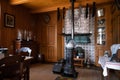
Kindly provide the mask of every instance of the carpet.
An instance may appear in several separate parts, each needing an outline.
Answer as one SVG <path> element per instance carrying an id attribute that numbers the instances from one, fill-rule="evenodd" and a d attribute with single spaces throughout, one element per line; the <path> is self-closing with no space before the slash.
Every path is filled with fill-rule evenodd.
<path id="1" fill-rule="evenodd" d="M 76 79 L 68 77 L 65 77 L 59 76 L 54 80 L 76 80 Z"/>

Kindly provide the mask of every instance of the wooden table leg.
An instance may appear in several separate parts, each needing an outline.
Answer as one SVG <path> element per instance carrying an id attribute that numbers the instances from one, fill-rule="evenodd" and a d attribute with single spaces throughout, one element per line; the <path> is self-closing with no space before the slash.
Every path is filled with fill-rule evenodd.
<path id="1" fill-rule="evenodd" d="M 27 70 L 26 69 L 26 74 L 27 80 L 29 80 L 30 76 L 29 77 L 30 71 L 30 70 L 29 66 L 26 66 Z"/>
<path id="2" fill-rule="evenodd" d="M 25 75 L 24 80 L 30 80 L 30 61 L 32 60 L 29 60 L 25 61 L 26 72 Z"/>

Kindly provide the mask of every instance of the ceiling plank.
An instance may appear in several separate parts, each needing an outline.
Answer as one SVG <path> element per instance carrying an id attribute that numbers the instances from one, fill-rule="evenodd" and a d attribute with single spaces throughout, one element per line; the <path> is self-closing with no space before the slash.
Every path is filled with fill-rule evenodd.
<path id="1" fill-rule="evenodd" d="M 30 1 L 28 0 L 10 0 L 10 3 L 13 5 L 17 5 L 27 3 Z"/>
<path id="2" fill-rule="evenodd" d="M 45 12 L 57 10 L 57 8 L 58 8 L 62 9 L 63 7 L 68 8 L 71 6 L 70 0 L 46 0 L 48 1 L 44 0 L 10 0 L 12 5 L 17 5 L 21 4 L 25 6 L 26 7 L 30 8 L 32 13 L 36 13 Z M 86 6 L 86 4 L 91 5 L 93 5 L 93 2 L 96 2 L 96 6 L 97 5 L 110 2 L 114 0 L 76 0 L 75 5 L 75 6 L 79 7 L 80 6 Z"/>
<path id="3" fill-rule="evenodd" d="M 57 8 L 61 9 L 65 8 L 64 7 L 68 9 L 68 8 L 72 7 L 71 6 L 70 2 L 69 4 L 64 4 L 51 7 L 47 7 L 35 9 L 30 12 L 33 13 L 39 13 L 44 12 L 53 11 L 57 10 Z M 80 6 L 79 3 L 76 2 L 74 5 L 74 7 L 79 7 Z"/>

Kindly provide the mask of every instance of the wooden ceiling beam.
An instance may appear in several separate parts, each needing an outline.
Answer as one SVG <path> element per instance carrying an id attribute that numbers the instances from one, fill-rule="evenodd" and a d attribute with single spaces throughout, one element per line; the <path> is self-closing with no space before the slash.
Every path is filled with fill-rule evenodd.
<path id="1" fill-rule="evenodd" d="M 13 5 L 17 5 L 27 3 L 30 1 L 28 0 L 10 0 L 10 3 Z"/>
<path id="2" fill-rule="evenodd" d="M 33 0 L 10 0 L 10 3 L 13 5 L 18 5 L 22 4 L 26 7 L 30 8 L 32 13 L 37 13 L 44 12 L 53 11 L 57 10 L 57 8 L 63 9 L 63 7 L 68 8 L 72 7 L 71 6 L 71 3 L 67 1 L 70 1 L 68 0 L 47 0 L 47 3 L 46 0 L 37 0 L 39 1 Z M 95 3 L 96 1 L 96 5 L 97 5 L 110 2 L 114 0 L 96 0 L 98 1 L 94 0 L 76 0 L 75 4 L 73 5 L 76 7 L 82 6 L 86 6 L 87 2 L 89 4 L 87 5 L 92 5 L 94 1 Z"/>
<path id="3" fill-rule="evenodd" d="M 51 7 L 47 7 L 36 9 L 31 11 L 31 13 L 39 13 L 43 12 L 54 11 L 58 9 L 56 8 L 63 9 L 65 7 L 67 9 L 71 7 L 71 3 L 69 4 L 59 5 Z M 74 6 L 75 7 L 79 7 L 80 6 L 79 3 L 75 3 Z"/>

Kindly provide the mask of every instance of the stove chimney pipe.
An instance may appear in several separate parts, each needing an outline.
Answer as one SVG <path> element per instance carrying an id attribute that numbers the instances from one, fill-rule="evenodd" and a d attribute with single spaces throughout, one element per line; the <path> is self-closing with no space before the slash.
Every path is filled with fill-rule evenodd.
<path id="1" fill-rule="evenodd" d="M 74 2 L 77 0 L 70 0 L 72 7 L 72 31 L 71 36 L 73 40 L 74 38 Z"/>

